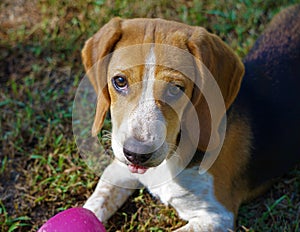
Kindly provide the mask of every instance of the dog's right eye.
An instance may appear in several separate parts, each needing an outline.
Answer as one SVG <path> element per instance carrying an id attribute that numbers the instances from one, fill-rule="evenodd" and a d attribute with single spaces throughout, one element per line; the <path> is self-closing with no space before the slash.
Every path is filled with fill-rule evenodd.
<path id="1" fill-rule="evenodd" d="M 115 89 L 120 92 L 125 92 L 128 88 L 128 83 L 126 78 L 122 76 L 116 76 L 112 78 L 112 83 Z"/>

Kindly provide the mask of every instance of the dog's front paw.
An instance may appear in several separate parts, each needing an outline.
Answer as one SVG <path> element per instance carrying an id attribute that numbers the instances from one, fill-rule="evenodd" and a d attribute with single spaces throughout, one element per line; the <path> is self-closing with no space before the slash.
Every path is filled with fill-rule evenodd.
<path id="1" fill-rule="evenodd" d="M 194 220 L 190 220 L 189 223 L 182 227 L 174 231 L 175 232 L 226 232 L 231 231 L 232 227 L 225 223 L 226 224 L 223 224 L 219 222 L 211 222 L 207 223 L 200 219 L 192 219 Z"/>

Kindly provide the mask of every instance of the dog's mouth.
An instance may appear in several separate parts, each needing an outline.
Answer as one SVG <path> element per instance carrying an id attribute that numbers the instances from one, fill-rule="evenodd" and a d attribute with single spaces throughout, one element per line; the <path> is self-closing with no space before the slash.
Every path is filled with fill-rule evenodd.
<path id="1" fill-rule="evenodd" d="M 151 147 L 149 144 L 140 142 L 135 140 L 129 139 L 128 139 L 123 146 L 123 154 L 128 167 L 131 173 L 144 174 L 149 168 L 158 166 L 162 161 L 165 157 L 164 155 L 166 152 L 167 147 L 163 145 L 156 147 L 151 144 Z"/>
<path id="2" fill-rule="evenodd" d="M 134 164 L 128 164 L 128 167 L 131 173 L 133 173 L 144 174 L 148 169 L 148 167 L 146 167 Z"/>

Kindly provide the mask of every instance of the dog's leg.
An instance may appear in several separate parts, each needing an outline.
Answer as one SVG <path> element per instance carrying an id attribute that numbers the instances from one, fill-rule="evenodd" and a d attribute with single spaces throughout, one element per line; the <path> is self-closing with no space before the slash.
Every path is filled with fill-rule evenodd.
<path id="1" fill-rule="evenodd" d="M 83 207 L 88 209 L 94 212 L 98 219 L 102 222 L 106 222 L 123 204 L 127 199 L 134 191 L 137 187 L 139 183 L 136 179 L 129 175 L 125 170 L 121 168 L 120 164 L 116 161 L 115 161 L 107 167 L 104 172 L 98 183 L 96 188 L 93 194 L 89 198 Z M 127 188 L 123 187 L 126 186 Z"/>
<path id="2" fill-rule="evenodd" d="M 227 231 L 234 228 L 234 214 L 225 208 L 216 198 L 214 194 L 214 182 L 213 177 L 209 173 L 201 174 L 198 173 L 198 166 L 193 166 L 195 167 L 186 169 L 178 175 L 175 179 L 164 185 L 158 188 L 150 189 L 151 192 L 159 197 L 164 203 L 172 205 L 177 211 L 180 217 L 189 223 L 175 231 L 177 232 L 192 231 L 202 232 L 200 231 L 210 231 L 214 232 L 219 231 Z"/>

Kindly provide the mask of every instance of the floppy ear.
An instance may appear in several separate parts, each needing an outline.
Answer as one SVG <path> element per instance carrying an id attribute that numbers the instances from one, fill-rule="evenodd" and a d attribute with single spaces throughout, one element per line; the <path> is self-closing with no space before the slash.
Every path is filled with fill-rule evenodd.
<path id="1" fill-rule="evenodd" d="M 109 60 L 108 58 L 102 59 L 112 51 L 115 45 L 120 38 L 122 33 L 121 28 L 121 18 L 114 18 L 101 28 L 97 33 L 87 40 L 83 49 L 82 50 L 82 58 L 85 69 L 89 79 L 97 95 L 97 101 L 96 112 L 94 122 L 92 128 L 92 136 L 96 136 L 99 132 L 102 127 L 106 114 L 109 109 L 110 103 L 110 99 L 108 90 L 107 85 L 107 68 Z"/>
<path id="2" fill-rule="evenodd" d="M 188 41 L 188 46 L 189 50 L 196 58 L 195 62 L 198 70 L 195 71 L 199 74 L 203 73 L 203 67 L 201 67 L 201 61 L 214 77 L 222 93 L 226 110 L 230 107 L 237 95 L 239 90 L 244 72 L 244 66 L 236 54 L 218 37 L 206 31 L 204 28 L 196 27 Z M 219 128 L 222 120 L 226 112 L 220 112 L 213 117 L 216 119 L 212 120 L 211 113 L 207 101 L 199 89 L 195 86 L 192 98 L 192 101 L 198 115 L 200 126 L 200 136 L 198 145 L 198 149 L 203 151 L 215 149 L 220 144 Z M 207 87 L 203 82 L 203 88 Z"/>

